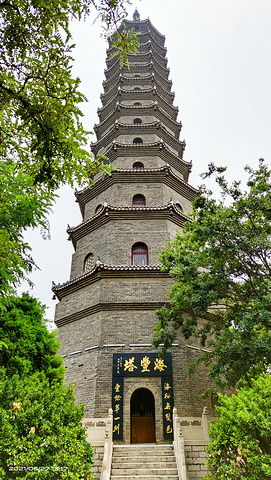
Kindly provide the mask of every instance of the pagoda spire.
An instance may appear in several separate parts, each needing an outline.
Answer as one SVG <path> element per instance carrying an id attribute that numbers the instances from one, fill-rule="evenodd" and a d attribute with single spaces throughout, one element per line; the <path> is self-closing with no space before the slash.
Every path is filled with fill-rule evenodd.
<path id="1" fill-rule="evenodd" d="M 136 7 L 135 10 L 135 11 L 133 15 L 133 20 L 136 21 L 140 21 L 140 15 Z"/>

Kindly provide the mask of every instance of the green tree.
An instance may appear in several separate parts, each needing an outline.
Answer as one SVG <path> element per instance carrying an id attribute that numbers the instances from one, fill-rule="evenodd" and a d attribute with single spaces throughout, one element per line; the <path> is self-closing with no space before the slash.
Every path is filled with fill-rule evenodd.
<path id="1" fill-rule="evenodd" d="M 38 301 L 27 294 L 24 294 L 20 297 L 10 297 L 6 299 L 4 305 L 5 307 L 0 314 L 0 337 L 7 347 L 0 350 L 0 365 L 5 368 L 6 374 L 10 377 L 16 373 L 23 378 L 38 372 L 44 376 L 48 380 L 50 384 L 54 383 L 61 384 L 63 380 L 65 370 L 62 364 L 62 357 L 56 356 L 59 348 L 59 343 L 56 339 L 56 332 L 49 333 L 46 327 L 43 319 L 44 313 L 44 308 Z"/>
<path id="2" fill-rule="evenodd" d="M 211 165 L 208 175 L 215 173 L 223 195 L 222 200 L 216 201 L 206 189 L 202 189 L 201 194 L 194 202 L 192 214 L 183 231 L 176 238 L 171 247 L 165 250 L 161 257 L 163 264 L 175 281 L 169 294 L 171 301 L 171 308 L 163 308 L 157 312 L 159 321 L 156 330 L 155 345 L 165 343 L 164 349 L 169 348 L 179 328 L 186 338 L 194 335 L 200 338 L 201 344 L 209 347 L 210 351 L 203 354 L 200 359 L 209 365 L 209 375 L 219 387 L 235 387 L 241 380 L 250 384 L 250 379 L 267 372 L 271 362 L 271 188 L 271 172 L 261 159 L 258 171 L 246 168 L 249 175 L 247 192 L 242 190 L 238 181 L 229 187 L 223 175 L 223 169 Z"/>
<path id="3" fill-rule="evenodd" d="M 130 0 L 53 0 L 49 2 L 45 0 L 8 0 L 0 2 L 0 66 L 0 160 L 13 163 L 22 171 L 31 175 L 35 184 L 42 183 L 53 189 L 66 182 L 73 184 L 74 179 L 80 184 L 101 169 L 107 170 L 97 159 L 93 158 L 86 146 L 88 133 L 82 126 L 79 104 L 87 99 L 79 90 L 80 79 L 72 77 L 72 48 L 69 22 L 71 18 L 82 19 L 89 14 L 91 7 L 96 9 L 108 33 L 112 27 L 116 28 L 126 14 L 125 7 Z M 122 30 L 118 32 L 123 40 L 116 47 L 121 58 L 127 58 L 127 52 L 135 47 L 136 37 Z"/>
<path id="4" fill-rule="evenodd" d="M 2 297 L 12 293 L 15 284 L 25 277 L 35 264 L 33 259 L 30 254 L 30 247 L 24 239 L 23 235 L 25 230 L 30 227 L 40 226 L 44 233 L 48 227 L 46 217 L 52 206 L 54 201 L 55 195 L 42 185 L 36 186 L 33 185 L 33 178 L 28 174 L 21 171 L 11 162 L 0 162 L 0 305 Z"/>
<path id="5" fill-rule="evenodd" d="M 62 364 L 62 358 L 57 355 L 59 346 L 55 333 L 49 333 L 44 322 L 44 308 L 38 301 L 24 293 L 21 297 L 10 297 L 6 299 L 0 317 L 0 338 L 6 346 L 0 350 L 0 477 L 4 479 L 62 479 L 83 480 L 91 478 L 91 467 L 93 463 L 92 448 L 86 440 L 86 434 L 81 422 L 84 412 L 84 405 L 75 406 L 73 387 L 66 388 L 63 383 L 65 369 Z"/>
<path id="6" fill-rule="evenodd" d="M 21 378 L 17 375 L 8 378 L 1 370 L 0 383 L 0 477 L 4 480 L 10 479 L 39 480 L 85 480 L 91 478 L 91 468 L 93 464 L 92 448 L 86 440 L 86 434 L 81 422 L 83 414 L 83 405 L 75 406 L 74 401 L 73 387 L 66 388 L 62 385 L 51 384 L 39 372 L 27 378 Z"/>
<path id="7" fill-rule="evenodd" d="M 236 395 L 230 397 L 219 394 L 219 406 L 217 407 L 218 417 L 215 423 L 210 426 L 210 435 L 211 439 L 207 449 L 207 465 L 211 473 L 204 478 L 207 480 L 237 480 L 241 479 L 254 480 L 269 480 L 271 476 L 271 379 L 270 374 L 260 376 L 257 380 L 252 380 L 252 387 L 239 389 Z"/>
<path id="8" fill-rule="evenodd" d="M 105 174 L 111 170 L 103 161 L 103 157 L 94 158 L 87 147 L 89 133 L 82 126 L 80 104 L 87 99 L 79 90 L 80 80 L 72 77 L 72 45 L 69 24 L 71 19 L 85 19 L 94 8 L 104 27 L 105 36 L 110 36 L 116 30 L 113 41 L 115 48 L 112 54 L 120 57 L 121 62 L 126 62 L 129 51 L 135 51 L 137 43 L 137 36 L 120 26 L 122 20 L 126 15 L 126 6 L 130 4 L 130 0 L 53 0 L 49 2 L 45 0 L 8 0 L 0 2 L 0 203 L 0 297 L 10 294 L 21 279 L 25 278 L 34 265 L 30 252 L 31 248 L 23 239 L 23 233 L 29 227 L 39 226 L 45 231 L 47 227 L 46 217 L 55 199 L 55 191 L 61 184 L 89 182 L 93 175 L 99 171 Z"/>

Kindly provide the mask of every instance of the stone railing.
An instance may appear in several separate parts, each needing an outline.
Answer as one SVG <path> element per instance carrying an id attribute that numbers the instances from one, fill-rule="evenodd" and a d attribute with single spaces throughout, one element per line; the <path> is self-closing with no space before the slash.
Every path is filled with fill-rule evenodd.
<path id="1" fill-rule="evenodd" d="M 101 480 L 108 480 L 110 479 L 111 467 L 112 460 L 113 446 L 113 441 L 112 437 L 113 433 L 113 411 L 110 407 L 108 414 L 108 417 L 106 425 L 104 443 L 104 454 L 102 466 L 101 476 Z"/>
<path id="2" fill-rule="evenodd" d="M 185 456 L 185 451 L 184 447 L 186 442 L 192 441 L 207 442 L 209 441 L 209 424 L 210 418 L 208 414 L 207 407 L 204 407 L 202 417 L 179 417 L 176 408 L 173 409 L 173 418 L 174 448 L 177 463 L 179 478 L 179 480 L 187 480 L 187 472 Z"/>
<path id="3" fill-rule="evenodd" d="M 186 465 L 185 459 L 184 444 L 184 439 L 180 422 L 180 417 L 178 417 L 177 410 L 175 407 L 173 410 L 173 424 L 174 442 L 173 440 L 175 454 L 177 465 L 178 470 L 179 480 L 187 480 Z"/>

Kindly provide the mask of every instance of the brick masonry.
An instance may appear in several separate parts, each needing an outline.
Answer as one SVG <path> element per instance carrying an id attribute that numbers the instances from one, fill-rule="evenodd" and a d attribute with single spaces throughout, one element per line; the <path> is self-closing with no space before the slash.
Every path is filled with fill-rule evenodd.
<path id="1" fill-rule="evenodd" d="M 205 447 L 207 444 L 207 442 L 187 442 L 185 446 L 185 456 L 187 468 L 188 480 L 198 480 L 203 478 L 203 476 L 207 474 L 208 470 L 205 464 L 206 460 L 206 456 Z"/>
<path id="2" fill-rule="evenodd" d="M 96 445 L 98 446 L 93 446 L 93 450 L 94 464 L 93 469 L 92 467 L 93 480 L 99 480 L 101 477 L 102 464 L 104 452 L 104 446 L 102 445 Z"/>

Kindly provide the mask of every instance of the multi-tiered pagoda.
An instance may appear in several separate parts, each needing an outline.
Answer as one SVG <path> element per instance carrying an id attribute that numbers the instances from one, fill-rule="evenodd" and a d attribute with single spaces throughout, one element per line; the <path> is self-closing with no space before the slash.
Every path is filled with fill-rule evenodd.
<path id="1" fill-rule="evenodd" d="M 177 120 L 178 109 L 174 104 L 174 95 L 167 65 L 165 38 L 154 28 L 149 19 L 141 21 L 136 11 L 133 20 L 125 21 L 122 28 L 133 29 L 138 33 L 139 45 L 137 53 L 129 56 L 129 66 L 120 67 L 119 59 L 111 55 L 115 48 L 108 45 L 102 106 L 98 111 L 99 122 L 95 127 L 97 141 L 91 145 L 93 153 L 105 155 L 114 168 L 111 175 L 104 178 L 98 175 L 94 185 L 76 193 L 82 216 L 82 223 L 67 230 L 75 251 L 72 258 L 70 280 L 53 288 L 59 300 L 55 320 L 59 333 L 68 382 L 76 383 L 76 399 L 85 404 L 87 417 L 104 418 L 111 406 L 114 413 L 114 441 L 142 443 L 172 441 L 172 410 L 175 405 L 183 418 L 201 417 L 203 404 L 200 394 L 206 386 L 202 371 L 191 377 L 188 372 L 188 366 L 200 350 L 195 341 L 189 343 L 180 337 L 162 360 L 158 355 L 158 350 L 152 346 L 153 330 L 157 322 L 155 310 L 167 303 L 172 280 L 166 272 L 162 272 L 158 257 L 168 242 L 172 241 L 187 220 L 187 215 L 198 192 L 188 182 L 191 164 L 183 159 L 185 142 L 180 140 L 181 123 Z"/>

